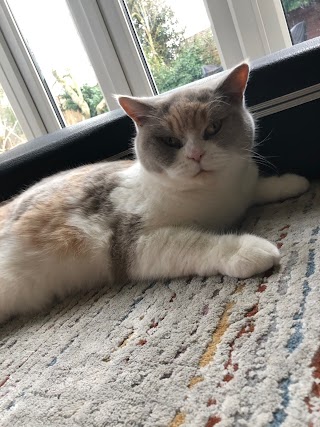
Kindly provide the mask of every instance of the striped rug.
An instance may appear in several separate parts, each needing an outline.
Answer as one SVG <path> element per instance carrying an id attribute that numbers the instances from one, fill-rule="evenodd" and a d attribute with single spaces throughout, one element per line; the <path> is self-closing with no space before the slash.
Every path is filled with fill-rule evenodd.
<path id="1" fill-rule="evenodd" d="M 320 427 L 320 184 L 314 183 L 309 192 L 300 198 L 253 209 L 243 227 L 278 243 L 283 255 L 280 268 L 265 275 L 243 281 L 223 277 L 195 278 L 157 283 L 139 283 L 107 288 L 69 299 L 48 312 L 26 320 L 18 319 L 0 327 L 0 427 L 98 426 L 231 427 L 238 426 L 263 427 Z"/>

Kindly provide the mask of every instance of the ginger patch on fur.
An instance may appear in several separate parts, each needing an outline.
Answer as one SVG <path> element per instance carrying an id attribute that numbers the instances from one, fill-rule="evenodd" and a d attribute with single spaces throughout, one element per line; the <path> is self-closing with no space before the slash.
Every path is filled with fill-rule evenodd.
<path id="1" fill-rule="evenodd" d="M 85 254 L 88 248 L 87 241 L 87 237 L 78 229 L 67 224 L 68 213 L 65 207 L 65 201 L 62 193 L 57 193 L 49 200 L 41 202 L 32 209 L 28 210 L 18 219 L 14 225 L 14 229 L 15 233 L 36 247 L 42 248 L 42 250 L 61 255 L 74 254 L 78 255 Z"/>

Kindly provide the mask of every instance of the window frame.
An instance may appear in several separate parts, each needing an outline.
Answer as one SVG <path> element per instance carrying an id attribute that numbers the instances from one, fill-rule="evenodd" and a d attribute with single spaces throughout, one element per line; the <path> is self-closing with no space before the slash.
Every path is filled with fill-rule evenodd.
<path id="1" fill-rule="evenodd" d="M 24 133 L 27 139 L 31 139 L 43 135 L 46 131 L 45 127 L 26 86 L 15 63 L 13 58 L 3 36 L 2 32 L 0 32 L 0 81 L 11 106 Z"/>
<path id="2" fill-rule="evenodd" d="M 157 90 L 150 71 L 146 62 L 141 56 L 142 50 L 137 42 L 137 38 L 133 32 L 134 30 L 128 21 L 127 11 L 123 4 L 122 0 L 116 0 L 111 9 L 109 0 L 96 0 L 107 28 L 108 28 L 113 45 L 123 69 L 133 96 L 151 96 L 156 94 Z"/>
<path id="3" fill-rule="evenodd" d="M 27 121 L 31 131 L 36 136 L 40 136 L 39 131 L 49 133 L 62 128 L 56 115 L 36 69 L 22 39 L 6 0 L 0 0 L 0 27 L 2 31 L 3 37 L 1 44 L 4 49 L 7 48 L 7 52 L 3 51 L 4 55 L 0 57 L 6 78 L 5 84 L 7 88 L 14 88 L 15 97 L 18 98 L 15 84 L 19 83 L 17 88 L 22 92 L 27 103 L 26 108 L 31 109 L 29 114 L 25 108 L 24 113 L 29 115 Z M 16 105 L 17 111 L 15 110 L 18 119 L 22 120 L 21 125 L 27 137 L 29 131 L 21 116 L 21 112 Z M 9 89 L 7 96 L 12 106 L 17 104 Z M 5 55 L 8 60 L 5 60 Z"/>
<path id="4" fill-rule="evenodd" d="M 219 0 L 204 0 L 222 62 L 225 67 L 229 68 L 244 60 L 253 60 L 288 47 L 292 46 L 291 38 L 282 6 L 281 0 L 229 0 L 225 1 Z M 248 20 L 250 20 L 251 25 L 248 25 Z"/>
<path id="5" fill-rule="evenodd" d="M 68 6 L 83 44 L 88 55 L 107 103 L 110 109 L 114 109 L 119 106 L 114 98 L 113 94 L 119 94 L 132 95 L 132 91 L 130 87 L 118 57 L 109 33 L 109 29 L 105 22 L 97 1 L 77 0 L 66 0 Z"/>

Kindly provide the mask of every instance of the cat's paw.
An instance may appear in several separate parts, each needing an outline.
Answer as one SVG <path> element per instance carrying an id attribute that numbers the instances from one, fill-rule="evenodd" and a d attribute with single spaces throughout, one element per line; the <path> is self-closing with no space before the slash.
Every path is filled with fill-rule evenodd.
<path id="1" fill-rule="evenodd" d="M 268 270 L 274 266 L 279 264 L 280 258 L 280 254 L 278 248 L 273 244 L 267 240 L 253 235 L 245 234 L 247 235 L 237 236 L 237 249 L 226 261 L 226 263 L 222 273 L 232 277 L 243 279 L 245 279 Z"/>
<path id="2" fill-rule="evenodd" d="M 281 199 L 285 200 L 287 198 L 299 196 L 307 191 L 310 185 L 309 181 L 304 177 L 294 174 L 288 174 L 280 175 L 281 195 Z"/>

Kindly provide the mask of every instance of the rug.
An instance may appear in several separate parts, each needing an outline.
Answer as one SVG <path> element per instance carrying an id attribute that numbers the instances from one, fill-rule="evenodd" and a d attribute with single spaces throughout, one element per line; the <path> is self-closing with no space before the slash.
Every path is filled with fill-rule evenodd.
<path id="1" fill-rule="evenodd" d="M 27 319 L 17 319 L 0 327 L 0 426 L 5 427 L 75 426 L 96 427 L 108 426 L 221 427 L 247 426 L 260 427 L 320 427 L 320 257 L 320 183 L 314 183 L 308 193 L 297 199 L 255 208 L 248 215 L 243 228 L 275 241 L 282 252 L 281 266 L 274 271 L 245 281 L 220 276 L 175 280 L 162 283 L 133 283 L 117 287 L 110 287 L 69 298 L 46 313 Z"/>

